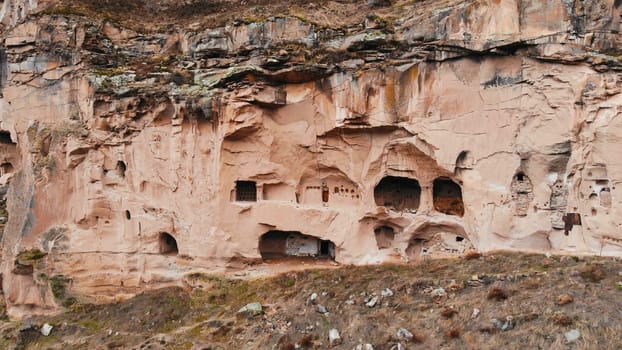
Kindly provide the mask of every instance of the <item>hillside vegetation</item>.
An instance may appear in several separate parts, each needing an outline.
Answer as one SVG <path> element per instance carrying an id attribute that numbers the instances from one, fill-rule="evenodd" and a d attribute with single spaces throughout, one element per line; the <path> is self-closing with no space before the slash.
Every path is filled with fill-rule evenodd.
<path id="1" fill-rule="evenodd" d="M 186 276 L 184 288 L 169 288 L 146 292 L 132 299 L 109 305 L 92 305 L 78 304 L 65 313 L 54 317 L 42 317 L 20 323 L 6 322 L 1 324 L 0 348 L 41 349 L 324 349 L 353 349 L 360 345 L 369 344 L 377 349 L 442 349 L 618 349 L 622 344 L 619 335 L 622 330 L 622 265 L 618 259 L 496 253 L 483 256 L 474 253 L 457 260 L 431 260 L 415 265 L 386 265 L 370 267 L 349 266 L 332 269 L 316 269 L 286 273 L 270 278 L 242 279 L 196 274 Z M 239 308 L 254 302 L 262 303 L 262 313 L 238 313 Z M 328 336 L 331 329 L 339 331 L 341 343 L 330 346 Z M 46 323 L 54 327 L 49 336 L 42 336 L 40 328 Z"/>

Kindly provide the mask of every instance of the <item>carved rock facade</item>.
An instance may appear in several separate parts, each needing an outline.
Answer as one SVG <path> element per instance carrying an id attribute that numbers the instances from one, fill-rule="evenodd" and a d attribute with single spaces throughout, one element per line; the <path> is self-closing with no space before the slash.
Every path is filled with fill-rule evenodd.
<path id="1" fill-rule="evenodd" d="M 180 283 L 183 275 L 192 271 L 221 272 L 240 262 L 253 264 L 270 255 L 323 257 L 347 264 L 413 261 L 429 256 L 458 256 L 470 250 L 510 249 L 556 253 L 622 255 L 621 187 L 622 85 L 619 57 L 620 3 L 611 1 L 497 0 L 440 4 L 425 2 L 424 10 L 403 11 L 390 27 L 372 16 L 353 30 L 338 32 L 296 18 L 275 17 L 216 28 L 142 34 L 106 21 L 57 12 L 50 4 L 5 0 L 1 14 L 3 43 L 0 52 L 0 180 L 6 191 L 8 218 L 2 238 L 2 283 L 9 314 L 16 317 L 32 313 L 54 312 L 71 295 L 107 300 L 131 295 L 147 288 Z"/>

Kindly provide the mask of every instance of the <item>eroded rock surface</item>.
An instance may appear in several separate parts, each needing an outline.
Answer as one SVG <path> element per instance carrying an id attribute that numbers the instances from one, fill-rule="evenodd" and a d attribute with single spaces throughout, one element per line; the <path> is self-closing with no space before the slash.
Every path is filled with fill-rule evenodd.
<path id="1" fill-rule="evenodd" d="M 179 284 L 183 275 L 193 271 L 221 272 L 234 265 L 256 263 L 267 256 L 328 258 L 347 265 L 416 260 L 431 256 L 458 256 L 472 250 L 511 249 L 560 253 L 622 255 L 621 200 L 616 186 L 622 180 L 621 143 L 620 7 L 617 1 L 522 0 L 389 2 L 359 10 L 357 3 L 310 4 L 300 8 L 319 17 L 330 9 L 353 15 L 334 29 L 301 15 L 240 18 L 215 27 L 203 20 L 177 26 L 147 28 L 102 16 L 85 0 L 73 2 L 4 0 L 0 14 L 0 184 L 6 184 L 6 223 L 2 237 L 2 289 L 10 316 L 52 312 L 78 297 L 112 301 L 151 287 Z M 161 0 L 159 12 L 165 18 L 172 10 Z M 260 6 L 251 1 L 241 12 Z"/>

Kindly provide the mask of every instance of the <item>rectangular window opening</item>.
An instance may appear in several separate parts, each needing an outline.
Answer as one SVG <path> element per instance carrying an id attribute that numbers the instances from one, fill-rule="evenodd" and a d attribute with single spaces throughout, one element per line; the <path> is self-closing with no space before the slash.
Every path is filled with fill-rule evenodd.
<path id="1" fill-rule="evenodd" d="M 257 195 L 256 182 L 252 181 L 236 181 L 236 201 L 257 201 Z"/>

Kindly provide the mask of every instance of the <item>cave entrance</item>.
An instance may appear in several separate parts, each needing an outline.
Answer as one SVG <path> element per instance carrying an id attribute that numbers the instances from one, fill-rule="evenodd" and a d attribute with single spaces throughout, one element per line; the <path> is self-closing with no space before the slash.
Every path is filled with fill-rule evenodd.
<path id="1" fill-rule="evenodd" d="M 428 224 L 416 231 L 410 241 L 405 251 L 406 257 L 412 261 L 418 261 L 426 257 L 435 258 L 449 258 L 459 256 L 474 250 L 474 246 L 462 228 L 445 225 L 440 225 Z"/>
<path id="2" fill-rule="evenodd" d="M 329 241 L 320 241 L 320 250 L 319 255 L 322 256 L 329 256 L 330 254 L 330 246 L 331 242 Z"/>
<path id="3" fill-rule="evenodd" d="M 416 211 L 418 209 L 420 202 L 421 188 L 417 180 L 403 177 L 386 176 L 382 179 L 374 189 L 374 197 L 376 205 L 392 208 L 399 211 L 410 210 Z"/>
<path id="4" fill-rule="evenodd" d="M 15 144 L 12 140 L 11 135 L 9 131 L 1 130 L 0 131 L 0 143 L 3 144 Z"/>
<path id="5" fill-rule="evenodd" d="M 0 164 L 0 176 L 2 176 L 6 174 L 12 173 L 14 169 L 13 165 L 9 162 L 5 162 L 5 163 Z"/>
<path id="6" fill-rule="evenodd" d="M 581 219 L 581 215 L 578 213 L 566 213 L 562 218 L 563 221 L 565 225 L 564 226 L 564 233 L 567 237 L 568 236 L 574 225 L 582 225 Z"/>
<path id="7" fill-rule="evenodd" d="M 531 181 L 527 175 L 522 172 L 518 172 L 514 177 L 511 184 L 511 196 L 515 203 L 515 216 L 526 216 L 528 212 L 529 206 L 533 198 L 533 187 Z"/>
<path id="8" fill-rule="evenodd" d="M 332 241 L 326 240 L 322 240 L 316 237 L 305 235 L 297 231 L 278 231 L 274 230 L 268 232 L 261 236 L 259 243 L 259 250 L 262 258 L 302 258 L 307 257 L 331 259 L 335 259 L 335 245 Z"/>
<path id="9" fill-rule="evenodd" d="M 459 185 L 447 178 L 437 178 L 433 184 L 433 201 L 434 209 L 439 212 L 450 215 L 463 216 L 464 214 L 464 207 L 461 189 Z"/>
<path id="10" fill-rule="evenodd" d="M 167 255 L 178 255 L 178 248 L 176 240 L 173 236 L 165 232 L 162 232 L 159 237 L 159 250 L 160 254 Z"/>
<path id="11" fill-rule="evenodd" d="M 384 225 L 386 226 L 381 226 L 374 229 L 375 236 L 378 248 L 379 249 L 386 249 L 391 247 L 395 236 L 395 231 L 392 227 Z"/>
<path id="12" fill-rule="evenodd" d="M 125 177 L 125 175 L 127 168 L 125 162 L 119 160 L 116 165 L 115 170 L 118 177 L 123 178 Z"/>

